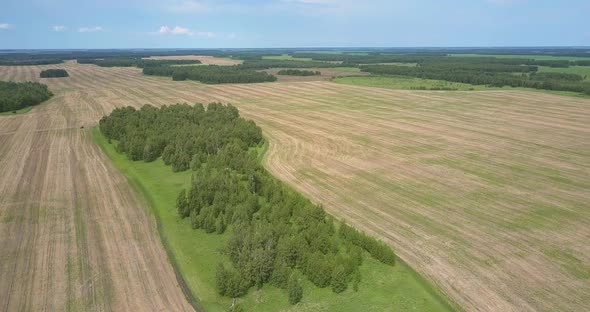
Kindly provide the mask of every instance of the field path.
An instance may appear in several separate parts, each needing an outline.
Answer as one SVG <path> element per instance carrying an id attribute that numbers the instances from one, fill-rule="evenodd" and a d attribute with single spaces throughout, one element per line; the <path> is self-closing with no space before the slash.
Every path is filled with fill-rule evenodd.
<path id="1" fill-rule="evenodd" d="M 218 101 L 238 105 L 243 116 L 256 120 L 271 142 L 265 163 L 272 173 L 323 206 L 332 214 L 387 242 L 406 261 L 467 311 L 586 311 L 590 303 L 590 117 L 590 100 L 535 92 L 505 91 L 457 92 L 391 90 L 350 86 L 321 81 L 209 86 L 191 82 L 173 82 L 166 78 L 142 76 L 136 68 L 107 68 L 66 63 L 71 78 L 44 80 L 57 95 L 54 99 L 25 115 L 0 118 L 0 245 L 3 251 L 0 281 L 0 303 L 7 307 L 48 307 L 75 298 L 95 307 L 126 307 L 119 296 L 126 291 L 139 293 L 130 304 L 183 302 L 145 209 L 126 183 L 91 142 L 87 131 L 78 127 L 95 125 L 100 117 L 117 107 Z M 33 80 L 41 69 L 51 66 L 0 67 L 0 80 Z M 150 242 L 149 257 L 137 263 L 145 239 Z M 149 296 L 159 282 L 170 284 L 155 289 L 175 292 Z M 91 287 L 85 281 L 94 279 Z M 125 213 L 135 217 L 122 218 Z"/>
<path id="2" fill-rule="evenodd" d="M 26 114 L 0 117 L 0 311 L 192 311 L 184 295 L 158 236 L 155 221 L 146 208 L 143 200 L 136 195 L 126 180 L 110 163 L 93 141 L 89 130 L 80 128 L 90 115 L 96 120 L 96 110 L 101 111 L 94 101 L 85 101 L 84 93 L 63 82 L 58 80 L 49 84 L 56 97 Z M 35 67 L 0 68 L 0 79 L 35 80 L 39 70 Z"/>

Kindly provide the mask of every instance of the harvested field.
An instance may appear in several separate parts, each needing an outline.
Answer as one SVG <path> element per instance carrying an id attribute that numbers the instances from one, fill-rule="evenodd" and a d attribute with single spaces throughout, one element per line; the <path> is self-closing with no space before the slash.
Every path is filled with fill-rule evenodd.
<path id="1" fill-rule="evenodd" d="M 0 194 L 0 248 L 14 251 L 2 254 L 0 304 L 11 307 L 18 302 L 29 302 L 30 306 L 51 306 L 52 302 L 65 302 L 70 288 L 54 286 L 69 284 L 46 276 L 61 276 L 68 258 L 84 252 L 76 246 L 76 208 L 79 202 L 85 207 L 86 233 L 87 246 L 107 246 L 134 242 L 124 236 L 137 227 L 153 234 L 153 223 L 105 217 L 123 213 L 141 213 L 143 207 L 127 185 L 87 139 L 88 133 L 78 127 L 94 125 L 102 115 L 119 106 L 163 105 L 178 102 L 229 102 L 237 104 L 245 117 L 254 119 L 264 130 L 271 143 L 265 163 L 273 173 L 324 206 L 327 210 L 393 245 L 400 256 L 468 311 L 584 311 L 590 303 L 590 180 L 590 100 L 535 92 L 511 91 L 448 92 L 391 90 L 343 85 L 322 81 L 209 86 L 193 82 L 176 82 L 156 77 L 144 77 L 137 68 L 101 68 L 91 65 L 66 64 L 70 77 L 46 82 L 53 91 L 61 90 L 54 99 L 24 115 L 0 118 L 0 167 L 3 173 Z M 99 272 L 110 272 L 107 279 L 93 283 L 97 296 L 81 292 L 90 288 L 75 288 L 87 303 L 99 298 L 119 308 L 121 290 L 136 286 L 144 281 L 119 279 L 123 275 L 151 277 L 114 270 L 115 250 L 103 261 L 99 256 L 109 251 L 89 247 L 84 261 L 103 263 L 107 268 Z M 51 66 L 0 68 L 0 79 L 35 80 L 40 70 Z M 130 297 L 142 304 L 165 296 L 161 295 Z M 91 189 L 83 192 L 71 189 L 74 185 Z M 74 285 L 87 279 L 75 274 Z M 157 280 L 171 280 L 163 271 Z M 78 201 L 75 194 L 91 194 Z M 152 266 L 146 265 L 146 271 L 155 274 Z M 156 288 L 170 291 L 177 286 Z M 131 266 L 132 257 L 122 262 Z M 38 220 L 52 223 L 50 228 Z"/>
<path id="2" fill-rule="evenodd" d="M 53 99 L 25 114 L 13 116 L 0 116 L 0 234 L 0 311 L 144 311 L 163 310 L 186 311 L 192 310 L 181 289 L 158 236 L 155 221 L 146 208 L 143 200 L 134 194 L 127 181 L 110 163 L 93 141 L 89 130 L 79 129 L 83 125 L 89 126 L 96 121 L 99 98 L 90 97 L 78 83 L 85 84 L 81 79 L 80 72 L 76 71 L 75 78 L 45 79 L 55 94 Z M 32 67 L 0 68 L 0 79 L 37 80 L 39 70 Z"/>
<path id="3" fill-rule="evenodd" d="M 236 60 L 228 58 L 223 58 L 210 56 L 188 55 L 183 56 L 154 56 L 144 59 L 165 60 L 197 60 L 201 61 L 205 65 L 217 65 L 228 66 L 241 64 L 243 62 L 240 60 Z"/>

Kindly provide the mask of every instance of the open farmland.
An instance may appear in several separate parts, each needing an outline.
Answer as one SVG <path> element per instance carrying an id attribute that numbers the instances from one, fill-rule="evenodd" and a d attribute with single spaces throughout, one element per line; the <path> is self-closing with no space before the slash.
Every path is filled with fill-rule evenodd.
<path id="1" fill-rule="evenodd" d="M 155 222 L 146 209 L 143 200 L 136 196 L 125 179 L 110 163 L 93 141 L 89 131 L 80 129 L 82 125 L 90 126 L 99 106 L 88 98 L 83 89 L 67 79 L 49 83 L 55 94 L 54 98 L 30 112 L 13 116 L 0 116 L 0 234 L 0 311 L 92 311 L 163 310 L 186 311 L 192 310 L 181 289 L 158 236 Z M 38 80 L 39 67 L 0 68 L 0 80 Z"/>
<path id="2" fill-rule="evenodd" d="M 199 60 L 202 64 L 207 65 L 215 65 L 228 66 L 241 64 L 243 62 L 240 60 L 236 60 L 229 58 L 225 58 L 209 56 L 191 55 L 180 55 L 178 56 L 154 56 L 144 59 L 159 60 Z"/>
<path id="3" fill-rule="evenodd" d="M 361 72 L 358 68 L 352 67 L 336 67 L 334 68 L 306 68 L 303 70 L 318 71 L 322 74 L 321 75 L 311 76 L 300 76 L 278 75 L 279 70 L 280 71 L 285 69 L 281 68 L 276 68 L 265 70 L 264 71 L 277 77 L 279 82 L 295 82 L 312 81 L 329 80 L 337 77 L 350 76 L 368 76 L 369 74 L 365 72 Z"/>
<path id="4" fill-rule="evenodd" d="M 590 300 L 589 191 L 590 159 L 590 100 L 539 93 L 514 91 L 450 92 L 401 91 L 343 85 L 323 81 L 212 86 L 143 76 L 137 68 L 107 68 L 69 63 L 64 66 L 71 78 L 44 81 L 57 96 L 23 116 L 0 117 L 0 166 L 5 174 L 0 192 L 1 248 L 12 252 L 2 253 L 0 304 L 10 309 L 26 302 L 32 307 L 52 307 L 71 300 L 76 304 L 125 306 L 185 302 L 141 202 L 88 138 L 90 133 L 78 127 L 95 125 L 99 118 L 118 106 L 164 105 L 179 102 L 230 102 L 238 105 L 245 117 L 254 119 L 264 130 L 271 143 L 265 163 L 273 173 L 324 206 L 329 212 L 390 243 L 404 260 L 435 283 L 467 311 L 483 311 L 583 311 Z M 40 71 L 52 66 L 0 67 L 0 80 L 36 80 Z M 132 302 L 121 301 L 122 297 L 144 284 Z M 149 250 L 136 247 L 149 238 Z M 68 269 L 67 261 L 74 261 L 74 269 Z M 73 194 L 89 194 L 84 198 L 76 198 Z M 87 187 L 83 193 L 74 187 Z"/>

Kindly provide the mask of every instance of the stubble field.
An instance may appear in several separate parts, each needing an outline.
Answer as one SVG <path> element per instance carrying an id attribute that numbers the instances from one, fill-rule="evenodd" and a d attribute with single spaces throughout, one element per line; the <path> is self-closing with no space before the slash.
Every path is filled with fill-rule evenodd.
<path id="1" fill-rule="evenodd" d="M 590 301 L 590 204 L 590 100 L 534 92 L 506 91 L 457 92 L 391 90 L 343 85 L 322 81 L 208 86 L 193 82 L 174 82 L 162 78 L 142 76 L 140 70 L 132 68 L 107 68 L 69 63 L 64 66 L 72 77 L 45 81 L 57 97 L 26 114 L 0 118 L 0 168 L 2 172 L 0 187 L 0 246 L 3 250 L 0 277 L 0 304 L 9 308 L 23 302 L 37 308 L 81 297 L 86 305 L 109 301 L 121 307 L 121 288 L 136 294 L 137 303 L 185 302 L 153 228 L 140 200 L 94 145 L 82 126 L 91 126 L 115 107 L 220 101 L 237 104 L 245 118 L 255 119 L 271 142 L 265 164 L 274 174 L 322 205 L 331 213 L 390 243 L 404 260 L 442 289 L 451 298 L 468 311 L 583 311 Z M 0 80 L 36 80 L 41 69 L 55 66 L 0 67 Z M 152 252 L 140 258 L 147 235 Z M 159 285 L 155 296 L 153 282 L 169 281 L 168 286 Z M 85 281 L 94 278 L 89 289 Z"/>

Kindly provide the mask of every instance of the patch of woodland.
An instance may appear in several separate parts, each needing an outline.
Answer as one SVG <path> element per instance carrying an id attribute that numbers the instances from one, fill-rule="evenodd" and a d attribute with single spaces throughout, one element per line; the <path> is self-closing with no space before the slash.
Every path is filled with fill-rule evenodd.
<path id="1" fill-rule="evenodd" d="M 17 110 L 25 108 L 25 107 L 37 105 L 47 100 L 53 96 L 53 94 L 46 85 L 35 82 L 8 82 L 0 81 L 0 112 L 12 111 L 16 113 Z"/>
<path id="2" fill-rule="evenodd" d="M 160 158 L 175 171 L 192 170 L 191 188 L 181 190 L 177 198 L 176 209 L 180 218 L 188 218 L 193 229 L 216 235 L 228 232 L 231 237 L 220 253 L 216 274 L 216 287 L 220 295 L 234 298 L 245 295 L 251 287 L 260 288 L 267 283 L 286 290 L 291 304 L 299 302 L 303 295 L 302 280 L 306 279 L 319 288 L 329 288 L 337 294 L 351 287 L 357 291 L 362 277 L 359 269 L 365 252 L 386 265 L 395 265 L 395 254 L 387 245 L 329 216 L 320 205 L 314 204 L 273 177 L 259 162 L 264 142 L 261 129 L 253 122 L 241 118 L 235 106 L 212 103 L 206 108 L 202 105 L 176 105 L 159 107 L 145 106 L 138 110 L 130 107 L 118 108 L 100 120 L 100 131 L 116 146 L 116 150 L 127 155 L 130 160 L 153 161 Z"/>
<path id="3" fill-rule="evenodd" d="M 40 74 L 40 78 L 52 78 L 69 77 L 69 75 L 67 71 L 63 69 L 46 69 L 48 70 L 43 70 Z"/>

